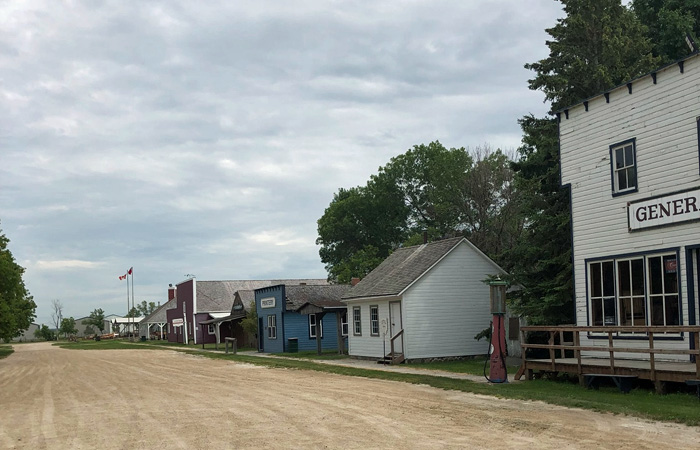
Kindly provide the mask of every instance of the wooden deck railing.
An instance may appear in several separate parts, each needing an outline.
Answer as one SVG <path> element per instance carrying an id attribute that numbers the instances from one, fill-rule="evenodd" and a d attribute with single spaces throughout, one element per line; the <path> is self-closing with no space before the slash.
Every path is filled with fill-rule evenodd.
<path id="1" fill-rule="evenodd" d="M 403 340 L 404 330 L 402 329 L 390 338 L 390 345 L 392 361 L 392 364 L 397 364 L 401 363 L 404 359 L 403 352 Z M 396 346 L 395 341 L 399 339 L 400 338 L 401 347 L 401 351 L 398 355 L 395 350 Z"/>
<path id="2" fill-rule="evenodd" d="M 695 355 L 695 374 L 700 380 L 700 326 L 648 326 L 644 327 L 616 326 L 597 327 L 566 325 L 564 326 L 525 326 L 521 328 L 523 357 L 523 366 L 520 372 L 527 370 L 527 362 L 526 353 L 528 349 L 543 349 L 548 351 L 552 371 L 556 371 L 557 352 L 560 358 L 565 358 L 565 351 L 573 352 L 573 356 L 577 361 L 579 377 L 582 373 L 582 352 L 598 352 L 605 353 L 605 357 L 609 358 L 609 367 L 611 372 L 615 373 L 615 354 L 628 353 L 643 355 L 650 362 L 651 380 L 656 380 L 656 355 Z M 660 342 L 654 339 L 663 336 L 680 336 L 681 333 L 690 333 L 690 338 L 694 348 L 659 348 L 655 345 Z M 581 333 L 597 335 L 601 337 L 607 336 L 607 343 L 600 345 L 581 345 Z M 528 332 L 540 332 L 549 333 L 548 344 L 535 344 L 527 343 L 527 336 Z M 646 339 L 630 341 L 626 340 L 614 340 L 618 335 L 627 336 L 638 336 Z M 568 333 L 570 340 L 564 339 Z M 631 341 L 637 345 L 631 346 Z"/>

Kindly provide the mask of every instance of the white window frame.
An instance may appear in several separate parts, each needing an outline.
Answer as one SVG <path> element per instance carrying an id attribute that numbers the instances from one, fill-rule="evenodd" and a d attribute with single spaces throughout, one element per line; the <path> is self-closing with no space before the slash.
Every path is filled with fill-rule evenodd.
<path id="1" fill-rule="evenodd" d="M 370 336 L 380 336 L 379 319 L 379 309 L 378 305 L 370 305 Z"/>
<path id="2" fill-rule="evenodd" d="M 277 315 L 273 314 L 267 316 L 267 333 L 268 339 L 277 339 L 276 328 L 276 316 Z"/>
<path id="3" fill-rule="evenodd" d="M 322 319 L 318 320 L 316 314 L 309 314 L 309 338 L 315 339 L 317 336 L 317 326 L 320 326 L 320 334 L 321 340 L 323 337 L 323 324 Z"/>
<path id="4" fill-rule="evenodd" d="M 612 179 L 612 187 L 614 196 L 633 192 L 637 192 L 638 180 L 638 176 L 636 152 L 636 139 L 630 139 L 610 146 L 610 155 Z M 626 186 L 622 187 L 620 181 L 623 176 L 626 181 Z M 634 183 L 631 185 L 630 178 L 631 173 L 634 178 Z M 621 162 L 619 157 L 618 152 L 622 155 Z"/>
<path id="5" fill-rule="evenodd" d="M 213 335 L 216 334 L 215 329 L 215 325 L 213 324 L 208 324 L 208 333 L 209 335 Z"/>
<path id="6" fill-rule="evenodd" d="M 347 310 L 341 314 L 341 336 L 345 337 L 348 336 L 349 330 L 348 318 L 348 314 Z"/>
<path id="7" fill-rule="evenodd" d="M 353 306 L 353 336 L 362 336 L 362 328 L 361 307 L 359 306 Z"/>

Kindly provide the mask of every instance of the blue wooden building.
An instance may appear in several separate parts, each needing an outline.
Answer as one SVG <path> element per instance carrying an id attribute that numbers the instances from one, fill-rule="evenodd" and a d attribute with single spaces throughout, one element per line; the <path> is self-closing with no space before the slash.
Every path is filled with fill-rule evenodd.
<path id="1" fill-rule="evenodd" d="M 345 285 L 289 285 L 281 284 L 255 290 L 255 300 L 258 319 L 258 340 L 259 352 L 276 353 L 311 350 L 334 350 L 345 351 L 348 330 L 347 319 L 347 306 L 339 300 L 351 286 Z"/>

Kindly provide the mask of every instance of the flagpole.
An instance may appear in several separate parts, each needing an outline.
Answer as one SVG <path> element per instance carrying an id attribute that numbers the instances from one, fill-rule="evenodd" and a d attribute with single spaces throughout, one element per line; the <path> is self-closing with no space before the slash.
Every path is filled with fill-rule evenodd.
<path id="1" fill-rule="evenodd" d="M 127 283 L 126 282 L 127 296 L 127 315 L 128 317 L 129 309 L 129 280 L 127 275 L 126 279 Z"/>
<path id="2" fill-rule="evenodd" d="M 131 275 L 132 301 L 132 312 L 134 308 L 135 299 L 134 298 L 134 288 L 133 271 L 133 267 L 131 267 L 129 271 Z M 135 319 L 131 313 L 132 318 L 131 319 L 132 323 L 131 332 L 131 341 L 133 342 L 134 339 L 133 334 L 135 330 Z"/>

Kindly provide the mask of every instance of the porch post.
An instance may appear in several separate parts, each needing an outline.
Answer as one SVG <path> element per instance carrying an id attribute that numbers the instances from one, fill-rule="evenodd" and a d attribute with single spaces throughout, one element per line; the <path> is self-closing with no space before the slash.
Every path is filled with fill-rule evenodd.
<path id="1" fill-rule="evenodd" d="M 342 337 L 342 314 L 337 312 L 336 311 L 337 333 L 337 338 L 338 354 L 342 355 L 343 353 L 344 355 L 344 343 Z"/>

